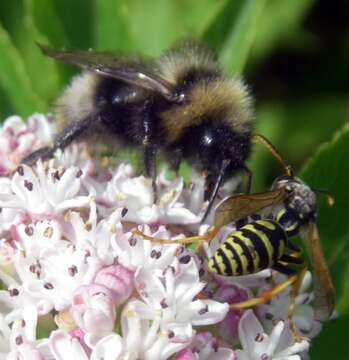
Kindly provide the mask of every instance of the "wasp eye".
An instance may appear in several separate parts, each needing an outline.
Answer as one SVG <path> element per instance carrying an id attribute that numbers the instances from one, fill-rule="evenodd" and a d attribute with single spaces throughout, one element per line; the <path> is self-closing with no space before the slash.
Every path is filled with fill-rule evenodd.
<path id="1" fill-rule="evenodd" d="M 290 186 L 286 186 L 285 189 L 287 193 L 292 193 L 293 190 L 292 189 Z"/>

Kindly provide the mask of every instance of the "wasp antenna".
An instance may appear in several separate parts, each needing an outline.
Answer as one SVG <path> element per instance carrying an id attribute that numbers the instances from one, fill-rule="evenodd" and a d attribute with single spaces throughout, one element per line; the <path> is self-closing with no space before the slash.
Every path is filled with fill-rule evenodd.
<path id="1" fill-rule="evenodd" d="M 334 205 L 335 201 L 335 199 L 332 193 L 325 189 L 311 188 L 315 193 L 318 193 L 322 195 L 326 196 L 326 201 L 327 199 L 328 206 L 332 207 Z"/>
<path id="2" fill-rule="evenodd" d="M 287 176 L 293 177 L 293 170 L 291 166 L 292 165 L 287 164 L 282 156 L 270 141 L 262 135 L 260 134 L 253 134 L 251 140 L 254 143 L 260 144 L 265 146 L 276 160 L 281 164 L 284 169 Z"/>

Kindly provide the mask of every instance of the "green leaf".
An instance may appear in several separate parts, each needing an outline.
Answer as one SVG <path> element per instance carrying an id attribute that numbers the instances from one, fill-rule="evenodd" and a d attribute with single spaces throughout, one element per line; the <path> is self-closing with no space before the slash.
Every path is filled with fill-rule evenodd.
<path id="1" fill-rule="evenodd" d="M 279 164 L 263 146 L 259 144 L 254 144 L 250 158 L 247 163 L 248 168 L 253 172 L 252 181 L 252 192 L 265 191 L 270 187 L 272 179 L 268 178 L 268 174 L 270 177 L 270 171 L 271 167 L 276 170 L 276 174 L 281 174 L 283 171 Z M 282 104 L 275 102 L 271 104 L 263 106 L 258 112 L 256 126 L 254 132 L 263 135 L 273 144 L 278 148 L 277 144 L 279 143 L 283 129 L 280 121 L 284 116 L 284 109 Z"/>
<path id="2" fill-rule="evenodd" d="M 95 29 L 96 35 L 96 43 L 99 48 L 115 48 L 123 50 L 131 50 L 153 56 L 159 56 L 163 50 L 171 46 L 176 39 L 191 37 L 199 37 L 212 22 L 227 1 L 228 0 L 188 0 L 184 1 L 170 0 L 155 0 L 151 3 L 140 0 L 122 0 L 117 2 L 110 0 L 102 0 L 95 4 L 95 9 L 97 16 L 97 20 Z"/>
<path id="3" fill-rule="evenodd" d="M 35 26 L 35 31 L 36 41 L 43 43 L 47 43 L 56 48 L 70 48 L 70 42 L 66 33 L 62 22 L 54 6 L 54 2 L 51 0 L 24 0 L 27 6 L 26 7 Z M 38 49 L 36 49 L 37 56 L 48 65 L 46 65 L 55 71 L 52 74 L 50 69 L 46 69 L 47 76 L 55 78 L 52 85 L 52 92 L 45 95 L 49 98 L 57 95 L 57 90 L 61 88 L 63 84 L 67 83 L 74 73 L 71 68 L 59 62 L 55 62 L 50 59 L 44 57 L 40 51 L 38 54 Z"/>
<path id="4" fill-rule="evenodd" d="M 312 339 L 312 343 L 310 355 L 310 359 L 319 360 L 337 359 L 343 360 L 349 358 L 349 348 L 347 342 L 347 336 L 349 320 L 349 314 L 346 315 L 338 318 L 338 319 L 326 324 L 323 329 L 319 336 L 314 339 Z"/>
<path id="5" fill-rule="evenodd" d="M 39 95 L 42 99 L 48 103 L 56 96 L 60 85 L 55 62 L 42 55 L 35 42 L 47 42 L 46 38 L 42 36 L 36 27 L 32 14 L 32 6 L 33 0 L 23 0 L 20 2 L 16 1 L 7 6 L 1 5 L 1 10 L 6 11 L 0 15 L 1 20 L 4 24 L 5 29 L 9 32 L 14 45 L 18 49 L 22 56 L 26 70 L 31 81 L 31 85 L 34 92 Z M 7 17 L 8 12 L 13 15 Z"/>
<path id="6" fill-rule="evenodd" d="M 233 74 L 240 74 L 242 71 L 247 60 L 248 56 L 259 26 L 259 20 L 266 0 L 246 0 L 241 8 L 239 16 L 233 24 L 231 28 L 228 36 L 224 43 L 221 51 L 219 55 L 220 61 L 227 71 Z"/>
<path id="7" fill-rule="evenodd" d="M 69 45 L 73 48 L 87 49 L 93 47 L 94 10 L 93 3 L 100 1 L 90 0 L 45 0 L 52 2 L 57 16 L 59 18 L 68 39 Z M 113 37 L 113 33 L 109 36 Z"/>
<path id="8" fill-rule="evenodd" d="M 255 60 L 260 59 L 268 54 L 280 43 L 288 40 L 294 38 L 294 34 L 297 34 L 297 41 L 304 41 L 304 36 L 300 36 L 299 29 L 302 21 L 315 1 L 313 0 L 295 0 L 291 1 L 287 0 L 268 0 L 262 14 L 265 15 L 260 17 L 258 28 L 252 50 L 252 56 Z"/>
<path id="9" fill-rule="evenodd" d="M 6 93 L 13 107 L 19 114 L 24 116 L 39 111 L 43 112 L 47 111 L 47 106 L 34 92 L 28 75 L 25 68 L 22 57 L 13 44 L 7 32 L 0 25 L 0 85 Z"/>
<path id="10" fill-rule="evenodd" d="M 221 48 L 229 33 L 233 24 L 236 22 L 239 15 L 244 4 L 240 1 L 227 1 L 210 25 L 206 28 L 205 32 L 202 37 L 206 43 L 208 43 L 211 48 L 215 50 L 217 54 L 221 51 Z"/>
<path id="11" fill-rule="evenodd" d="M 30 8 L 30 15 L 32 18 L 38 31 L 42 34 L 45 34 L 45 36 L 51 45 L 55 47 L 69 47 L 69 40 L 66 33 L 62 22 L 57 13 L 52 0 L 25 0 Z"/>
<path id="12" fill-rule="evenodd" d="M 114 0 L 101 0 L 94 3 L 94 12 L 95 16 L 94 29 L 94 45 L 97 50 L 109 50 L 116 49 L 126 52 L 134 47 L 134 40 L 131 33 L 130 27 L 130 20 L 131 22 L 129 11 L 128 1 L 122 0 L 117 2 Z"/>
<path id="13" fill-rule="evenodd" d="M 314 188 L 327 189 L 333 193 L 335 200 L 335 205 L 332 207 L 327 206 L 324 200 L 320 202 L 318 213 L 318 226 L 323 246 L 331 271 L 336 289 L 338 310 L 340 314 L 349 313 L 349 288 L 347 284 L 349 273 L 348 265 L 349 261 L 349 222 L 347 218 L 349 211 L 349 192 L 348 188 L 349 180 L 349 163 L 348 159 L 349 149 L 349 123 L 342 130 L 337 133 L 332 141 L 321 146 L 314 158 L 310 160 L 301 173 L 301 177 Z"/>

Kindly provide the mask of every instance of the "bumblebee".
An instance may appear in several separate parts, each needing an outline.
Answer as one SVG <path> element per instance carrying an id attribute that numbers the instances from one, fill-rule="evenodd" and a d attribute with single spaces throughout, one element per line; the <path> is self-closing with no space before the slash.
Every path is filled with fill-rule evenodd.
<path id="1" fill-rule="evenodd" d="M 24 159 L 25 163 L 33 164 L 37 159 L 49 159 L 58 148 L 63 149 L 74 141 L 88 138 L 95 134 L 101 134 L 104 139 L 108 138 L 122 144 L 139 147 L 143 150 L 144 175 L 152 178 L 155 191 L 155 165 L 156 155 L 159 150 L 168 160 L 173 169 L 177 170 L 183 158 L 206 176 L 206 186 L 205 199 L 210 201 L 205 216 L 210 210 L 220 185 L 242 169 L 252 176 L 244 164 L 250 152 L 252 121 L 253 113 L 251 96 L 248 88 L 241 79 L 227 77 L 219 66 L 214 55 L 203 45 L 193 42 L 186 42 L 166 53 L 158 59 L 142 59 L 117 57 L 111 54 L 88 51 L 59 51 L 40 46 L 44 54 L 59 61 L 82 68 L 82 74 L 74 78 L 57 103 L 56 116 L 60 130 L 51 147 L 41 148 Z"/>

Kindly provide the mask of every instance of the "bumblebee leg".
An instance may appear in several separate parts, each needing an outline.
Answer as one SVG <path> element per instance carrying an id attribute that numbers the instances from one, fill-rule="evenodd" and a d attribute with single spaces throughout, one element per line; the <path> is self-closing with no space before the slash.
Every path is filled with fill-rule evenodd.
<path id="1" fill-rule="evenodd" d="M 22 163 L 29 165 L 33 165 L 38 159 L 45 160 L 52 158 L 56 150 L 55 148 L 46 146 L 47 147 L 43 147 L 35 151 L 26 157 L 22 160 Z"/>
<path id="2" fill-rule="evenodd" d="M 156 203 L 157 199 L 156 177 L 156 153 L 155 148 L 151 145 L 145 144 L 143 150 L 143 158 L 144 170 L 145 176 L 152 179 L 152 184 L 154 196 L 154 203 Z M 149 143 L 150 141 L 148 138 L 143 141 Z"/>
<path id="3" fill-rule="evenodd" d="M 22 160 L 22 162 L 29 165 L 33 165 L 38 159 L 46 160 L 52 157 L 57 149 L 62 149 L 62 150 L 75 140 L 80 138 L 85 135 L 88 129 L 98 121 L 95 116 L 91 117 L 88 117 L 80 121 L 74 123 L 67 127 L 60 133 L 55 137 L 54 142 L 52 147 L 45 147 L 38 149 Z"/>
<path id="4" fill-rule="evenodd" d="M 183 156 L 183 151 L 181 147 L 176 147 L 169 153 L 168 160 L 169 164 L 171 169 L 176 172 L 176 173 L 178 176 L 180 164 L 182 160 Z"/>
<path id="5" fill-rule="evenodd" d="M 226 168 L 230 165 L 230 160 L 223 160 L 218 174 L 208 174 L 205 181 L 206 183 L 204 196 L 205 200 L 208 200 L 208 205 L 203 216 L 200 223 L 204 223 L 204 222 L 210 211 L 212 207 L 216 197 L 219 189 L 223 181 L 223 180 L 225 173 Z"/>
<path id="6" fill-rule="evenodd" d="M 145 115 L 143 119 L 143 162 L 144 172 L 145 176 L 152 179 L 152 184 L 154 195 L 154 204 L 157 200 L 156 177 L 156 151 L 153 140 L 153 121 L 150 117 L 147 110 L 148 107 L 152 105 L 146 103 L 145 108 L 145 112 L 144 110 Z"/>

